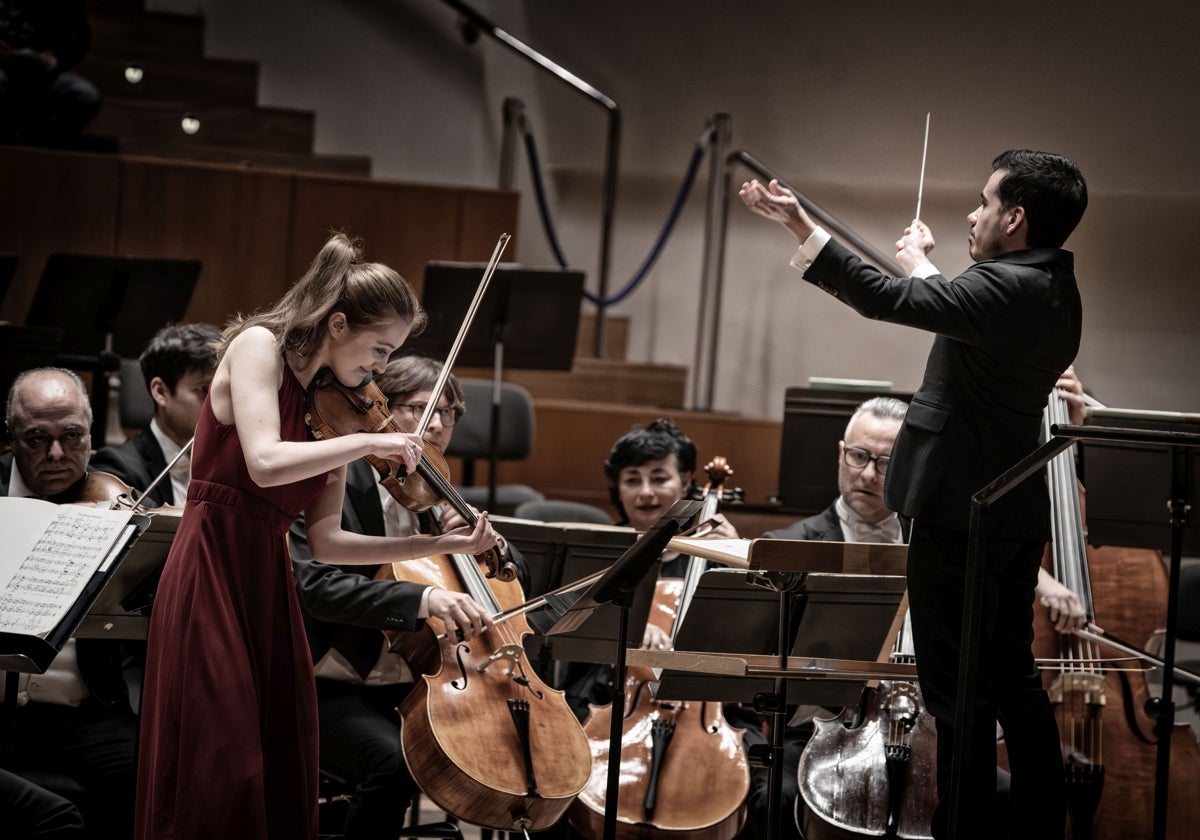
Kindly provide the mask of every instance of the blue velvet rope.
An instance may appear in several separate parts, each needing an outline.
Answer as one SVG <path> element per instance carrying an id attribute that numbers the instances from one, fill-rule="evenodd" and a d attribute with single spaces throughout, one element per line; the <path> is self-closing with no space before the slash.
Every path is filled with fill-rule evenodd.
<path id="1" fill-rule="evenodd" d="M 602 298 L 585 289 L 583 293 L 587 300 L 600 306 L 610 306 L 623 300 L 637 288 L 645 278 L 661 253 L 679 217 L 694 184 L 697 172 L 711 139 L 712 129 L 708 127 L 695 146 L 682 183 L 666 221 L 648 255 L 628 283 L 616 294 Z M 523 133 L 537 205 L 548 242 L 560 268 L 568 268 L 568 263 L 563 253 L 547 204 L 535 142 L 531 133 L 527 129 Z"/>

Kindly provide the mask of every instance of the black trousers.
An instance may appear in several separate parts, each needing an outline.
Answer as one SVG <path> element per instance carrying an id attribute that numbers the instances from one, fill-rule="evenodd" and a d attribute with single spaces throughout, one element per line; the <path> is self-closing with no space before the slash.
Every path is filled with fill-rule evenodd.
<path id="1" fill-rule="evenodd" d="M 1009 801 L 1012 828 L 1024 840 L 1039 838 L 1062 840 L 1065 828 L 1065 781 L 1056 720 L 1032 656 L 1032 604 L 1044 542 L 989 538 L 986 559 L 978 688 L 968 756 L 963 770 L 961 812 L 978 821 L 969 837 L 987 837 L 996 830 L 986 815 L 994 812 L 996 792 L 996 721 L 1003 727 L 1012 773 Z M 939 806 L 934 816 L 933 837 L 945 838 L 954 736 L 956 731 L 955 710 L 968 539 L 967 533 L 922 525 L 919 518 L 914 524 L 908 555 L 908 583 L 918 675 L 923 697 L 937 724 Z"/>
<path id="2" fill-rule="evenodd" d="M 79 811 L 72 803 L 62 797 L 50 792 L 19 776 L 0 769 L 0 828 L 6 837 L 25 838 L 32 840 L 82 840 L 84 836 L 84 824 Z"/>
<path id="3" fill-rule="evenodd" d="M 355 782 L 356 789 L 344 826 L 345 837 L 351 840 L 382 838 L 393 840 L 400 835 L 407 807 L 418 789 L 407 769 L 400 744 L 400 722 L 396 707 L 412 688 L 412 684 L 379 686 L 359 686 L 326 679 L 317 679 L 320 757 L 322 765 Z"/>
<path id="4" fill-rule="evenodd" d="M 109 838 L 125 840 L 132 836 L 136 773 L 136 749 L 138 721 L 130 712 L 115 712 L 94 699 L 89 698 L 76 707 L 34 702 L 18 708 L 16 715 L 15 754 L 17 770 L 27 768 L 64 774 L 78 781 L 87 792 L 86 798 L 78 803 L 86 824 L 88 838 Z"/>

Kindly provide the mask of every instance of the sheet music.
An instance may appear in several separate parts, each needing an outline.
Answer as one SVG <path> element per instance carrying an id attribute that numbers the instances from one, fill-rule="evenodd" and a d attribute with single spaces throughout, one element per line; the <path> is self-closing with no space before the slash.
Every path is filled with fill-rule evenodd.
<path id="1" fill-rule="evenodd" d="M 78 598 L 95 573 L 104 569 L 111 563 L 118 538 L 130 528 L 132 513 L 72 505 L 57 505 L 36 499 L 4 498 L 0 500 L 0 532 L 5 534 L 6 547 L 0 558 L 0 632 L 42 636 L 49 634 Z"/>

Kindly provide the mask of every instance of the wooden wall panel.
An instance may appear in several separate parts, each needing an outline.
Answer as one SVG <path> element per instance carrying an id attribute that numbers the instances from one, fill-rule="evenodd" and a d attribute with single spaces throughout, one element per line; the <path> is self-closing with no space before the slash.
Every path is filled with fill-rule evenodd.
<path id="1" fill-rule="evenodd" d="M 19 259 L 16 276 L 0 308 L 0 319 L 20 323 L 24 320 L 48 255 L 55 252 L 107 255 L 113 254 L 116 240 L 116 220 L 114 212 L 118 194 L 119 160 L 111 156 L 58 152 L 0 146 L 0 252 L 16 254 Z"/>
<path id="2" fill-rule="evenodd" d="M 565 400 L 535 400 L 536 437 L 531 458 L 517 462 L 500 462 L 497 473 L 499 483 L 526 483 L 552 498 L 586 502 L 610 510 L 607 486 L 602 466 L 616 440 L 635 425 L 643 425 L 665 415 L 697 443 L 699 468 L 716 455 L 723 455 L 734 471 L 729 485 L 744 488 L 747 503 L 762 504 L 777 492 L 782 421 L 725 414 L 676 410 L 664 411 L 632 405 L 597 404 Z M 487 484 L 486 463 L 479 465 L 477 483 Z"/>
<path id="3" fill-rule="evenodd" d="M 206 321 L 219 326 L 238 311 L 249 312 L 278 298 L 291 282 L 286 262 L 292 185 L 290 174 L 155 160 L 130 159 L 124 163 L 119 216 L 118 253 L 125 255 L 200 259 L 203 263 L 199 281 L 185 320 Z"/>
<path id="4" fill-rule="evenodd" d="M 462 189 L 460 233 L 456 259 L 463 261 L 478 261 L 485 262 L 490 259 L 499 236 L 503 233 L 509 233 L 513 238 L 506 248 L 504 261 L 514 262 L 518 244 L 516 226 L 519 208 L 519 194 L 511 191 L 487 191 Z"/>
<path id="5" fill-rule="evenodd" d="M 457 259 L 460 236 L 461 197 L 456 189 L 378 181 L 350 180 L 298 176 L 295 181 L 292 239 L 289 248 L 289 273 L 294 279 L 302 275 L 333 229 L 363 239 L 366 258 L 371 261 L 385 263 L 398 271 L 419 291 L 425 263 L 432 259 Z"/>

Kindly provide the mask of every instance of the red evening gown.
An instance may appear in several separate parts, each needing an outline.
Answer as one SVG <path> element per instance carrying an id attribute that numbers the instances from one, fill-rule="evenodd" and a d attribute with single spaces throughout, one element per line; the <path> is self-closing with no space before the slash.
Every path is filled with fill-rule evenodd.
<path id="1" fill-rule="evenodd" d="M 322 491 L 324 475 L 278 487 L 260 488 L 248 475 L 235 426 L 218 423 L 206 399 L 198 422 L 187 503 L 153 603 L 141 717 L 136 837 L 145 840 L 276 838 L 300 839 L 316 837 L 318 739 L 314 678 L 285 539 L 290 522 Z M 288 441 L 307 440 L 303 389 L 287 365 L 279 393 L 281 438 Z"/>

